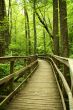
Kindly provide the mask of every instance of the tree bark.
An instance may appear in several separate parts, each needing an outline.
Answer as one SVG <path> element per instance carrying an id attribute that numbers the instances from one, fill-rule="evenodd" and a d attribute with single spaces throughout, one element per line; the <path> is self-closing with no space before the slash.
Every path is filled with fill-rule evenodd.
<path id="1" fill-rule="evenodd" d="M 31 41 L 30 41 L 30 26 L 29 26 L 29 16 L 28 16 L 28 13 L 27 13 L 27 26 L 28 26 L 28 53 L 29 53 L 29 56 L 31 54 Z M 26 11 L 27 12 L 27 11 Z"/>
<path id="2" fill-rule="evenodd" d="M 58 0 L 53 0 L 53 38 L 54 50 L 54 54 L 59 55 L 59 41 L 58 28 Z"/>
<path id="3" fill-rule="evenodd" d="M 8 11 L 8 15 L 9 27 L 9 44 L 11 42 L 11 38 L 12 26 L 12 8 L 11 4 L 12 0 L 9 0 L 9 4 Z"/>
<path id="4" fill-rule="evenodd" d="M 25 21 L 25 31 L 26 43 L 26 57 L 28 54 L 28 39 L 27 36 L 28 38 L 27 32 L 28 34 L 27 29 L 27 19 L 25 13 L 25 9 L 24 9 Z"/>
<path id="5" fill-rule="evenodd" d="M 67 19 L 67 7 L 66 0 L 59 0 L 59 6 L 60 20 L 60 26 L 61 40 L 61 55 L 64 57 L 68 57 L 69 55 L 69 47 L 68 36 L 68 32 Z"/>
<path id="6" fill-rule="evenodd" d="M 0 0 L 0 56 L 3 56 L 5 53 L 5 29 L 3 28 L 5 24 L 4 23 L 4 19 L 6 15 L 5 0 L 4 2 L 4 0 Z"/>
<path id="7" fill-rule="evenodd" d="M 44 53 L 46 56 L 46 41 L 45 30 L 43 28 L 43 35 L 44 47 Z"/>
<path id="8" fill-rule="evenodd" d="M 46 56 L 46 40 L 45 29 L 43 27 L 43 35 L 44 47 L 44 53 Z M 45 20 L 45 8 L 44 10 L 44 22 Z"/>
<path id="9" fill-rule="evenodd" d="M 35 10 L 36 6 L 35 8 L 36 4 L 36 2 L 37 1 L 33 0 L 33 22 L 34 34 L 34 54 L 38 53 L 37 52 L 37 40 L 36 27 L 36 21 L 35 14 Z"/>
<path id="10" fill-rule="evenodd" d="M 61 40 L 61 56 L 65 57 L 69 57 L 69 47 L 68 36 L 68 32 L 67 19 L 67 7 L 66 0 L 59 0 L 59 6 L 60 20 L 60 26 Z M 68 75 L 69 71 L 69 70 L 64 64 L 64 71 L 63 69 L 64 76 L 66 79 L 69 85 L 70 85 L 70 80 Z"/>
<path id="11" fill-rule="evenodd" d="M 25 28 L 26 32 L 25 31 L 26 35 L 27 45 L 28 47 L 25 48 L 28 50 L 25 50 L 29 52 L 27 52 L 30 56 L 31 52 L 31 47 L 30 34 L 30 29 L 29 22 L 29 18 L 28 13 L 26 7 L 24 7 L 25 15 L 25 21 L 26 23 L 25 24 L 26 28 L 25 26 L 26 30 Z"/>

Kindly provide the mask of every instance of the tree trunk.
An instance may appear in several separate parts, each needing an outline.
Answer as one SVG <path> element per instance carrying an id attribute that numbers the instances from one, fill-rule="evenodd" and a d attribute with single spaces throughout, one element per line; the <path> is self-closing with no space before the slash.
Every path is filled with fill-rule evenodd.
<path id="1" fill-rule="evenodd" d="M 25 22 L 26 33 L 25 31 L 26 35 L 26 38 L 27 42 L 28 50 L 25 51 L 29 51 L 27 52 L 30 56 L 31 52 L 31 47 L 30 34 L 30 29 L 29 22 L 29 18 L 28 13 L 26 7 L 24 7 L 25 15 L 25 20 L 26 24 Z M 27 50 L 27 47 L 26 48 Z"/>
<path id="2" fill-rule="evenodd" d="M 68 36 L 68 32 L 67 19 L 67 7 L 66 0 L 59 0 L 59 6 L 60 20 L 60 26 L 61 40 L 61 56 L 65 57 L 69 57 L 69 47 Z M 69 71 L 69 68 L 68 70 L 67 66 L 64 65 L 64 69 L 63 72 L 66 79 L 69 85 L 70 85 L 70 80 L 68 75 Z"/>
<path id="3" fill-rule="evenodd" d="M 3 56 L 5 53 L 5 29 L 3 28 L 5 24 L 3 23 L 4 21 L 4 19 L 6 15 L 5 2 L 4 0 L 0 0 L 0 56 Z"/>
<path id="4" fill-rule="evenodd" d="M 13 0 L 9 0 L 9 4 L 8 11 L 8 15 L 9 27 L 9 44 L 11 41 L 11 37 L 12 25 L 12 12 L 11 1 Z"/>
<path id="5" fill-rule="evenodd" d="M 43 34 L 44 46 L 44 53 L 46 56 L 46 41 L 45 30 L 43 28 Z"/>
<path id="6" fill-rule="evenodd" d="M 34 34 L 34 54 L 38 53 L 37 52 L 37 39 L 36 30 L 36 26 L 35 13 L 35 8 L 36 2 L 37 1 L 33 0 L 33 22 Z"/>
<path id="7" fill-rule="evenodd" d="M 10 22 L 11 18 L 10 20 L 11 12 L 11 0 L 9 0 L 8 15 L 6 15 L 7 20 L 7 24 L 5 25 L 7 25 L 5 31 L 5 37 L 6 45 L 6 49 L 8 49 L 9 43 L 10 45 L 11 37 L 11 33 L 10 26 Z"/>
<path id="8" fill-rule="evenodd" d="M 26 57 L 28 54 L 28 39 L 27 36 L 28 38 L 27 31 L 27 19 L 25 14 L 25 10 L 24 9 L 25 21 L 25 31 L 26 43 Z"/>
<path id="9" fill-rule="evenodd" d="M 54 54 L 59 55 L 59 41 L 58 28 L 58 0 L 53 0 L 53 38 L 54 50 Z"/>
<path id="10" fill-rule="evenodd" d="M 28 27 L 28 53 L 29 53 L 29 56 L 31 54 L 31 41 L 30 41 L 30 26 L 29 26 L 29 16 L 28 16 L 28 13 L 27 13 L 27 27 Z M 27 12 L 27 11 L 26 11 Z"/>
<path id="11" fill-rule="evenodd" d="M 61 50 L 61 55 L 64 57 L 68 57 L 69 55 L 69 46 L 68 37 L 68 33 L 67 20 L 67 9 L 66 0 L 59 0 L 59 6 L 60 20 L 60 25 L 61 39 L 61 47 L 62 45 Z"/>
<path id="12" fill-rule="evenodd" d="M 17 30 L 17 16 L 15 19 L 15 35 L 14 40 L 15 44 L 16 42 L 17 38 L 16 40 Z"/>
<path id="13" fill-rule="evenodd" d="M 45 33 L 45 29 L 43 27 L 43 34 L 44 46 L 44 53 L 46 56 L 46 38 Z M 44 22 L 45 20 L 45 8 L 44 10 Z"/>

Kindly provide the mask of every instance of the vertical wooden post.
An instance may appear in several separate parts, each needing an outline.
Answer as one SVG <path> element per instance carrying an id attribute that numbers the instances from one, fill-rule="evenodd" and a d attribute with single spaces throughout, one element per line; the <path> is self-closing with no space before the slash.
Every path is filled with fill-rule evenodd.
<path id="1" fill-rule="evenodd" d="M 31 62 L 31 58 L 29 56 L 28 61 L 28 66 Z M 29 68 L 28 73 L 29 75 L 31 72 L 31 68 Z"/>
<path id="2" fill-rule="evenodd" d="M 10 64 L 10 73 L 11 75 L 14 71 L 14 61 L 11 61 Z"/>
<path id="3" fill-rule="evenodd" d="M 10 64 L 10 73 L 11 75 L 14 71 L 14 61 L 11 61 Z M 13 82 L 14 78 L 12 78 L 10 84 L 10 92 L 13 91 Z"/>
<path id="4" fill-rule="evenodd" d="M 27 61 L 28 60 L 24 59 L 24 66 L 27 66 Z"/>

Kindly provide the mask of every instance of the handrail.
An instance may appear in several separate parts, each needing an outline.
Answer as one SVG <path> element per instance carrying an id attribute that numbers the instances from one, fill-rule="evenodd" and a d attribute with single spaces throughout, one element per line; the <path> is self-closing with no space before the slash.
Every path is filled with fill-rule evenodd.
<path id="1" fill-rule="evenodd" d="M 49 58 L 53 64 L 55 68 L 56 69 L 58 74 L 61 79 L 65 89 L 68 96 L 69 102 L 69 106 L 70 110 L 73 110 L 73 99 L 71 91 L 67 83 L 67 82 L 64 77 L 60 70 L 59 70 L 57 66 L 51 58 Z"/>
<path id="2" fill-rule="evenodd" d="M 61 80 L 63 85 L 64 85 L 65 90 L 68 96 L 69 104 L 69 110 L 73 110 L 73 95 L 72 97 L 73 89 L 73 59 L 69 58 L 61 57 L 56 55 L 52 55 L 51 54 L 47 55 L 38 55 L 38 57 L 47 59 L 51 59 L 50 60 L 55 68 L 57 72 L 57 73 L 59 76 Z M 60 70 L 58 68 L 55 62 L 53 61 L 57 61 L 67 66 L 70 70 L 71 79 L 72 91 L 70 89 L 67 82 L 64 77 Z"/>
<path id="3" fill-rule="evenodd" d="M 5 76 L 5 77 L 0 79 L 0 86 L 3 90 L 5 87 L 9 87 L 9 91 L 7 96 L 4 98 L 3 99 L 0 103 L 0 107 L 1 109 L 4 105 L 5 104 L 14 96 L 21 87 L 23 84 L 31 75 L 36 69 L 38 67 L 38 63 L 37 56 L 35 55 L 33 56 L 27 56 L 29 57 L 20 56 L 6 57 L 0 57 L 0 63 L 6 63 L 3 61 L 9 61 L 10 63 L 11 72 L 10 73 L 12 74 Z M 15 72 L 13 71 L 14 65 L 15 60 L 19 60 L 17 59 L 25 59 L 27 65 L 21 69 Z M 16 84 L 19 80 L 17 79 L 19 79 L 22 78 L 22 82 L 21 80 L 19 85 L 16 85 L 18 86 L 14 88 L 13 84 Z M 10 81 L 10 85 L 9 83 Z"/>
<path id="4" fill-rule="evenodd" d="M 69 58 L 59 56 L 50 54 L 50 56 L 54 58 L 64 64 L 68 67 L 69 67 L 69 63 L 68 60 Z"/>
<path id="5" fill-rule="evenodd" d="M 32 63 L 25 67 L 24 67 L 18 71 L 15 72 L 11 74 L 4 77 L 5 78 L 0 79 L 0 85 L 1 85 L 9 81 L 13 78 L 15 77 L 19 78 L 23 76 L 26 71 L 27 70 L 31 67 L 36 63 L 37 63 L 37 60 Z M 21 76 L 20 77 L 20 75 L 21 75 Z"/>
<path id="6" fill-rule="evenodd" d="M 52 55 L 50 54 L 51 57 L 54 58 L 60 62 L 66 65 L 70 70 L 71 83 L 71 89 L 73 95 L 73 59 L 69 58 L 61 57 L 56 55 Z"/>
<path id="7" fill-rule="evenodd" d="M 32 57 L 36 56 L 37 55 L 33 55 L 29 56 L 10 56 L 0 57 L 0 63 L 7 61 L 14 61 L 20 59 L 24 59 L 25 60 Z"/>
<path id="8" fill-rule="evenodd" d="M 10 63 L 10 72 L 11 74 L 6 76 L 6 77 L 0 79 L 0 85 L 6 82 L 7 82 L 13 78 L 16 74 L 19 75 L 21 75 L 19 74 L 23 72 L 21 71 L 24 71 L 31 67 L 37 59 L 37 56 L 36 55 L 33 55 L 29 56 L 12 56 L 0 57 L 0 63 L 5 63 L 5 61 L 11 62 Z M 27 62 L 28 64 L 28 66 L 24 67 L 22 68 L 24 69 L 19 70 L 19 71 L 14 73 L 13 69 L 14 71 L 14 64 L 15 60 L 19 60 L 17 59 L 24 59 L 31 62 Z M 33 59 L 34 59 L 33 61 L 29 61 Z"/>
<path id="9" fill-rule="evenodd" d="M 70 69 L 71 81 L 71 89 L 73 95 L 73 59 L 68 59 Z"/>
<path id="10" fill-rule="evenodd" d="M 51 54 L 46 54 L 48 55 L 38 55 L 38 57 L 43 58 L 44 56 L 44 58 L 49 56 L 50 57 L 54 58 L 64 64 L 68 67 L 69 67 L 69 65 L 68 61 L 70 58 L 63 57 Z"/>

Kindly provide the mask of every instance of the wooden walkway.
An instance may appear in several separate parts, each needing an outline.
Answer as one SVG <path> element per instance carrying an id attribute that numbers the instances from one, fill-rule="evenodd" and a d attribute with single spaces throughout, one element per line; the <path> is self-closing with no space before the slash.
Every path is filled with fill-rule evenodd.
<path id="1" fill-rule="evenodd" d="M 38 68 L 32 76 L 28 82 L 25 87 L 23 87 L 19 93 L 13 98 L 6 108 L 6 110 L 63 110 L 63 108 L 60 96 L 56 82 L 51 68 L 50 63 L 49 65 L 46 61 L 42 60 L 39 60 L 39 66 Z"/>

